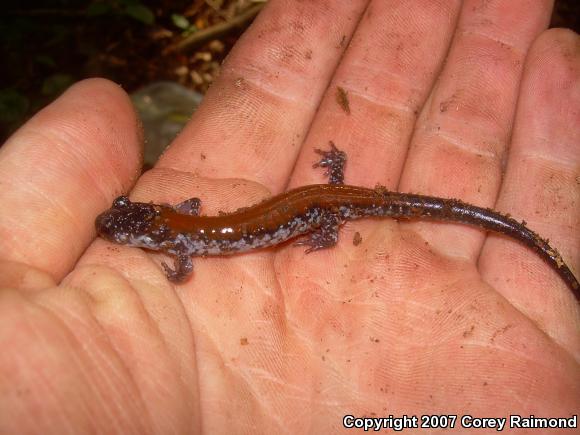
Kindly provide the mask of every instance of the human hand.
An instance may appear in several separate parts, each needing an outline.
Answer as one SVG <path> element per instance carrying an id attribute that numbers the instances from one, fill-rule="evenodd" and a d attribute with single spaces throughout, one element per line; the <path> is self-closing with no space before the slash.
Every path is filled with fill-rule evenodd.
<path id="1" fill-rule="evenodd" d="M 117 87 L 100 79 L 79 83 L 15 134 L 0 152 L 0 238 L 2 257 L 0 264 L 0 427 L 3 432 L 93 431 L 110 432 L 329 432 L 342 428 L 342 415 L 369 416 L 447 414 L 505 417 L 510 414 L 569 417 L 578 407 L 580 342 L 578 305 L 557 275 L 532 252 L 515 242 L 455 224 L 366 220 L 345 224 L 338 247 L 305 255 L 303 248 L 290 245 L 224 258 L 194 259 L 193 278 L 175 287 L 165 279 L 159 255 L 94 239 L 94 217 L 109 206 L 114 197 L 131 189 L 140 172 L 139 130 L 127 96 Z M 136 200 L 175 203 L 192 196 L 201 196 L 204 215 L 246 206 L 291 187 L 325 181 L 312 167 L 315 149 L 333 141 L 349 155 L 346 183 L 454 197 L 512 214 L 552 241 L 573 269 L 579 271 L 578 124 L 580 60 L 577 35 L 558 29 L 541 33 L 549 17 L 551 2 L 478 2 L 422 2 L 374 2 L 365 12 L 366 2 L 288 2 L 272 0 L 238 44 L 199 111 L 153 170 L 140 177 L 130 197 Z M 347 90 L 350 115 L 337 102 L 336 87 Z M 355 231 L 362 235 L 361 245 L 352 245 Z"/>

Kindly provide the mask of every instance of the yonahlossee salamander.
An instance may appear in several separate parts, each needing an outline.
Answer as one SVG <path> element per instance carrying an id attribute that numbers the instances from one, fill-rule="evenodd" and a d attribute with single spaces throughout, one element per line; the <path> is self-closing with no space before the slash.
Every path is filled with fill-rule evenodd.
<path id="1" fill-rule="evenodd" d="M 309 233 L 309 237 L 298 243 L 309 246 L 307 253 L 337 244 L 339 228 L 345 221 L 367 217 L 422 218 L 466 224 L 506 235 L 532 248 L 559 274 L 580 302 L 579 283 L 556 249 L 525 225 L 496 211 L 471 205 L 456 199 L 447 199 L 423 195 L 393 192 L 379 186 L 374 189 L 343 184 L 346 155 L 332 144 L 329 151 L 316 151 L 323 156 L 315 166 L 326 167 L 330 183 L 303 186 L 275 196 L 253 206 L 218 216 L 199 216 L 200 201 L 197 197 L 187 200 L 173 207 L 148 203 L 131 202 L 126 196 L 117 197 L 111 208 L 96 218 L 96 228 L 99 236 L 116 243 L 162 251 L 175 257 L 175 270 L 163 263 L 168 279 L 174 282 L 183 281 L 193 270 L 191 256 L 226 255 L 276 245 L 289 239 Z"/>

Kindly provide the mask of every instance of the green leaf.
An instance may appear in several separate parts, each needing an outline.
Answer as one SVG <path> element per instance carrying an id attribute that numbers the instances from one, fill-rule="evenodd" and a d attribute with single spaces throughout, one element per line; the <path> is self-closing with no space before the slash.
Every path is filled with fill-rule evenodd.
<path id="1" fill-rule="evenodd" d="M 41 92 L 43 95 L 50 96 L 58 96 L 72 84 L 74 80 L 71 75 L 61 73 L 57 73 L 50 76 L 46 78 L 43 82 Z"/>
<path id="2" fill-rule="evenodd" d="M 172 14 L 171 17 L 172 20 L 174 25 L 179 28 L 184 30 L 189 28 L 190 27 L 190 23 L 188 19 L 184 16 L 179 14 Z"/>
<path id="3" fill-rule="evenodd" d="M 29 107 L 29 99 L 14 89 L 9 88 L 7 89 L 0 90 L 0 122 L 5 123 L 12 123 L 21 120 L 26 113 Z"/>
<path id="4" fill-rule="evenodd" d="M 194 25 L 192 25 L 190 26 L 182 32 L 182 37 L 186 37 L 198 31 L 197 27 Z"/>
<path id="5" fill-rule="evenodd" d="M 154 24 L 154 15 L 152 11 L 147 7 L 141 4 L 137 4 L 135 5 L 128 5 L 125 10 L 125 13 L 136 20 L 148 25 Z"/>
<path id="6" fill-rule="evenodd" d="M 51 68 L 56 68 L 56 63 L 54 59 L 51 56 L 43 54 L 38 54 L 34 59 L 37 64 Z"/>
<path id="7" fill-rule="evenodd" d="M 86 15 L 90 17 L 93 16 L 100 16 L 109 13 L 112 9 L 110 4 L 109 3 L 101 2 L 93 2 L 95 3 L 91 3 L 85 11 Z"/>

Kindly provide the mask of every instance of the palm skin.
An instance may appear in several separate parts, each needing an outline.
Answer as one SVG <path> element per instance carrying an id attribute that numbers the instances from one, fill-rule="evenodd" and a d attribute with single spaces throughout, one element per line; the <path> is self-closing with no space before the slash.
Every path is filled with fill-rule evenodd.
<path id="1" fill-rule="evenodd" d="M 579 307 L 562 281 L 534 254 L 513 241 L 459 225 L 385 220 L 354 221 L 343 226 L 338 247 L 309 254 L 293 244 L 226 258 L 194 259 L 194 275 L 186 284 L 174 286 L 164 278 L 159 255 L 94 239 L 94 219 L 117 195 L 130 190 L 132 200 L 176 203 L 188 197 L 201 196 L 204 215 L 246 206 L 287 188 L 324 181 L 321 171 L 312 169 L 316 149 L 332 140 L 349 155 L 345 182 L 462 199 L 512 214 L 557 246 L 573 270 L 579 271 L 578 129 L 580 60 L 577 35 L 560 29 L 542 33 L 549 17 L 550 2 L 470 2 L 373 2 L 297 2 L 272 0 L 241 40 L 194 118 L 153 169 L 139 178 L 139 130 L 127 96 L 116 86 L 100 79 L 80 82 L 16 133 L 0 151 L 0 253 L 0 390 L 0 428 L 2 432 L 61 432 L 65 427 L 80 431 L 186 433 L 327 432 L 342 429 L 342 415 L 368 416 L 450 414 L 503 417 L 513 414 L 568 417 L 578 409 L 580 393 Z M 348 91 L 350 115 L 336 101 L 337 86 Z M 353 245 L 355 231 L 363 241 Z"/>

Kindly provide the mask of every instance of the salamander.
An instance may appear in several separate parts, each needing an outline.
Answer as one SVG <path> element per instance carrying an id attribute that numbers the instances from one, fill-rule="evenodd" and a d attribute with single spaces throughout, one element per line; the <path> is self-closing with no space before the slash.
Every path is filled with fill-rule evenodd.
<path id="1" fill-rule="evenodd" d="M 330 183 L 302 186 L 272 197 L 255 205 L 217 216 L 204 216 L 199 214 L 201 203 L 200 198 L 191 198 L 175 206 L 130 201 L 125 195 L 115 199 L 111 208 L 96 218 L 96 232 L 105 239 L 120 244 L 162 251 L 175 257 L 175 269 L 162 262 L 168 279 L 174 282 L 184 281 L 193 272 L 192 256 L 227 255 L 277 245 L 290 239 L 305 235 L 298 243 L 307 246 L 306 253 L 329 247 L 337 244 L 340 226 L 346 221 L 367 217 L 422 218 L 466 224 L 508 236 L 530 247 L 557 272 L 580 301 L 579 282 L 556 249 L 521 222 L 491 209 L 478 207 L 459 200 L 390 191 L 383 187 L 368 188 L 344 184 L 344 171 L 347 155 L 331 142 L 329 151 L 316 150 L 322 157 L 314 166 L 326 168 Z"/>

